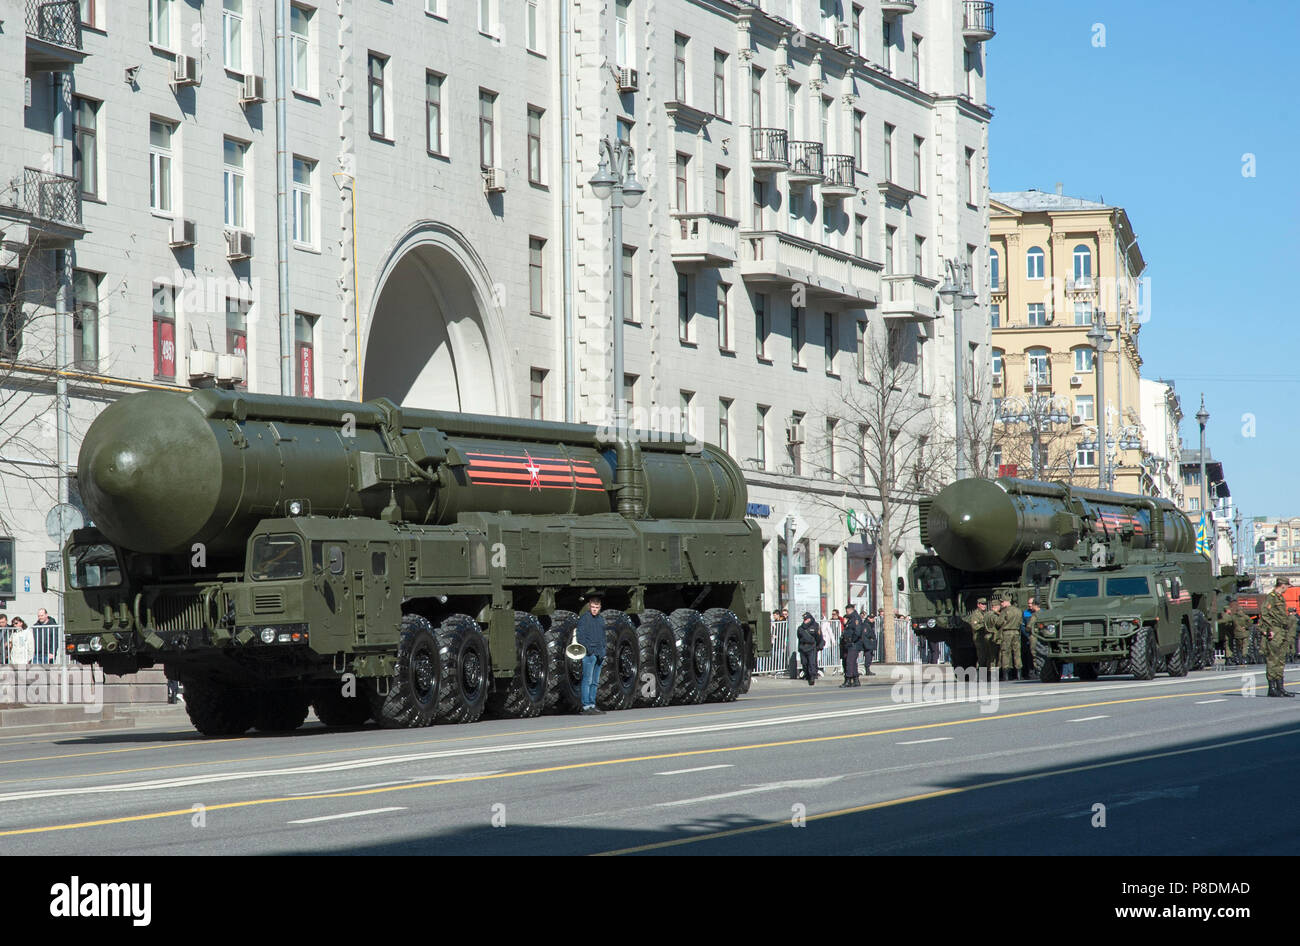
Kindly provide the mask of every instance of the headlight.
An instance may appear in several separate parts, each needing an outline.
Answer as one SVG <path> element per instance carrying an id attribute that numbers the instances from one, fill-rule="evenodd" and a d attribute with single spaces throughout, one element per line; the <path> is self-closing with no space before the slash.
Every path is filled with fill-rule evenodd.
<path id="1" fill-rule="evenodd" d="M 937 622 L 935 618 L 931 618 L 927 621 L 926 625 L 928 628 L 932 628 L 936 627 Z"/>
<path id="2" fill-rule="evenodd" d="M 262 630 L 260 636 L 261 641 L 265 644 L 274 644 L 276 637 L 276 632 L 274 628 L 269 627 Z"/>
<path id="3" fill-rule="evenodd" d="M 1114 625 L 1115 631 L 1119 634 L 1126 634 L 1134 630 L 1135 624 L 1128 621 L 1119 621 Z"/>
<path id="4" fill-rule="evenodd" d="M 90 649 L 95 652 L 100 652 L 103 648 L 103 644 L 100 637 L 96 636 L 90 640 Z"/>
<path id="5" fill-rule="evenodd" d="M 1054 623 L 1040 626 L 1040 633 L 1045 637 L 1055 637 L 1057 632 L 1057 627 Z"/>

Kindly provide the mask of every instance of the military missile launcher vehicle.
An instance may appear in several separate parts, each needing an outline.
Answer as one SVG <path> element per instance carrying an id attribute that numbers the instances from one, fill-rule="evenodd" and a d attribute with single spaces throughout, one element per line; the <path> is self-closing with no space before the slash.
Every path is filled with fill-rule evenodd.
<path id="1" fill-rule="evenodd" d="M 670 441 L 606 440 L 596 427 L 400 408 L 386 400 L 358 403 L 287 398 L 212 390 L 131 394 L 106 408 L 88 430 L 79 455 L 79 485 L 93 526 L 75 531 L 64 549 L 68 656 L 118 675 L 157 665 L 185 686 L 186 705 L 197 730 L 209 735 L 296 729 L 311 706 L 326 725 L 358 725 L 371 718 L 391 728 L 474 721 L 486 711 L 522 717 L 579 706 L 580 664 L 564 657 L 587 591 L 602 592 L 608 645 L 597 701 L 605 709 L 732 700 L 747 690 L 757 655 L 770 651 L 770 630 L 761 606 L 762 537 L 746 515 L 746 490 L 741 471 L 724 451 Z"/>
<path id="2" fill-rule="evenodd" d="M 960 480 L 921 502 L 921 540 L 933 552 L 915 557 L 910 572 L 910 602 L 914 632 L 933 642 L 948 642 L 955 666 L 972 666 L 976 656 L 968 618 L 978 598 L 1006 592 L 1021 610 L 1033 595 L 1044 609 L 1035 617 L 1033 659 L 1041 679 L 1059 679 L 1061 662 L 1074 662 L 1081 676 L 1126 670 L 1137 646 L 1138 670 L 1144 676 L 1150 667 L 1200 668 L 1214 659 L 1208 615 L 1216 614 L 1217 587 L 1206 558 L 1195 553 L 1195 532 L 1190 520 L 1167 500 L 1011 478 Z"/>

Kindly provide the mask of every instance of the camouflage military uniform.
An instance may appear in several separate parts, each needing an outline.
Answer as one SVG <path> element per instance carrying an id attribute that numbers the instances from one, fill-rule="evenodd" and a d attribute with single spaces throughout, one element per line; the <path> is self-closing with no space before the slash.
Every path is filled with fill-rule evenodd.
<path id="1" fill-rule="evenodd" d="M 1008 602 L 998 614 L 998 620 L 1000 651 L 1000 669 L 1004 671 L 1016 670 L 1018 677 L 1022 675 L 1021 641 L 1020 632 L 1022 617 L 1020 610 Z"/>
<path id="2" fill-rule="evenodd" d="M 981 610 L 977 607 L 969 613 L 969 621 L 976 652 L 976 662 L 978 667 L 988 667 L 992 666 L 991 641 L 991 627 L 995 616 L 986 610 Z M 982 598 L 977 603 L 986 603 L 986 599 Z"/>
<path id="3" fill-rule="evenodd" d="M 1269 685 L 1269 696 L 1294 696 L 1282 683 L 1287 655 L 1291 646 L 1291 637 L 1294 620 L 1288 612 L 1284 596 L 1281 589 L 1290 583 L 1284 578 L 1279 578 L 1273 592 L 1266 596 L 1259 620 L 1259 626 L 1264 637 L 1264 645 L 1266 649 L 1266 674 Z"/>
<path id="4" fill-rule="evenodd" d="M 1230 624 L 1232 629 L 1232 646 L 1235 663 L 1246 664 L 1246 652 L 1248 648 L 1251 628 L 1251 623 L 1248 617 L 1240 610 L 1239 606 L 1234 605 L 1229 607 L 1225 617 L 1226 622 Z"/>

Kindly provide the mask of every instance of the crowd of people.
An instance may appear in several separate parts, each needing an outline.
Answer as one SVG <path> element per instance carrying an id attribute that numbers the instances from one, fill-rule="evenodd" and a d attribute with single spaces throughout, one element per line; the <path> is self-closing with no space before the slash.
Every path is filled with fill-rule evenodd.
<path id="1" fill-rule="evenodd" d="M 18 665 L 53 663 L 57 660 L 56 622 L 52 619 L 45 608 L 38 608 L 34 625 L 29 626 L 22 616 L 15 615 L 11 617 L 4 613 L 0 613 L 0 663 Z"/>
<path id="2" fill-rule="evenodd" d="M 818 665 L 818 656 L 828 643 L 823 624 L 839 645 L 840 657 L 845 681 L 840 687 L 860 686 L 860 675 L 874 676 L 871 666 L 872 661 L 879 659 L 878 648 L 883 644 L 886 618 L 883 609 L 878 609 L 875 614 L 859 615 L 855 603 L 849 602 L 842 615 L 839 609 L 833 609 L 829 620 L 824 622 L 806 611 L 796 629 L 796 642 L 801 664 L 798 676 L 813 685 L 823 672 Z M 785 623 L 788 628 L 790 619 L 788 607 L 774 610 L 771 614 L 772 624 Z M 859 657 L 863 662 L 859 671 Z"/>

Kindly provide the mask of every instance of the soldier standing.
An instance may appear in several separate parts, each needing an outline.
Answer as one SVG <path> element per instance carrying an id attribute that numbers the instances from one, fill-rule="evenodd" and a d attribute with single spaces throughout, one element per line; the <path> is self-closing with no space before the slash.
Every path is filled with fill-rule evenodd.
<path id="1" fill-rule="evenodd" d="M 1234 598 L 1230 603 L 1225 614 L 1225 621 L 1231 625 L 1233 656 L 1231 662 L 1237 665 L 1245 665 L 1251 626 L 1249 619 L 1241 609 L 1239 601 Z"/>
<path id="2" fill-rule="evenodd" d="M 1003 679 L 1013 679 L 1010 672 L 1014 669 L 1016 675 L 1014 679 L 1020 679 L 1022 665 L 1020 649 L 1021 612 L 1012 605 L 1009 594 L 1003 594 L 1001 610 L 999 612 L 1000 674 Z"/>
<path id="3" fill-rule="evenodd" d="M 989 624 L 994 616 L 987 611 L 987 598 L 981 597 L 977 599 L 975 610 L 969 613 L 969 621 L 976 652 L 976 661 L 977 667 L 985 667 L 989 666 L 986 632 Z"/>
<path id="4" fill-rule="evenodd" d="M 1276 579 L 1274 590 L 1266 596 L 1259 620 L 1259 624 L 1266 642 L 1266 674 L 1269 685 L 1268 697 L 1295 697 L 1294 693 L 1284 688 L 1284 674 L 1286 657 L 1290 644 L 1293 619 L 1288 612 L 1282 589 L 1291 585 L 1285 576 Z"/>

